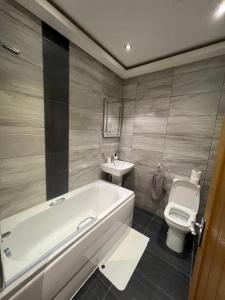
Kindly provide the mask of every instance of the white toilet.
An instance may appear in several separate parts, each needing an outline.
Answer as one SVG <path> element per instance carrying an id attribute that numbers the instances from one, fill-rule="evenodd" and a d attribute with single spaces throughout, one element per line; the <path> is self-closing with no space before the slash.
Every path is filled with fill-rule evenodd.
<path id="1" fill-rule="evenodd" d="M 192 221 L 195 222 L 199 207 L 200 195 L 200 186 L 190 182 L 174 178 L 168 201 L 168 203 L 165 209 L 164 214 L 165 220 L 169 227 L 166 243 L 169 248 L 179 253 L 183 251 L 185 235 L 191 231 Z"/>

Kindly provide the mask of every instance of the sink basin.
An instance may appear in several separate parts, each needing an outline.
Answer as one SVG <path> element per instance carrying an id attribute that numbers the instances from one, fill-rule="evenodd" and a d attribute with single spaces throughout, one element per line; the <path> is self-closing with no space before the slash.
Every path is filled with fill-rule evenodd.
<path id="1" fill-rule="evenodd" d="M 122 181 L 122 176 L 128 173 L 133 169 L 134 165 L 135 164 L 131 163 L 125 161 L 115 160 L 115 162 L 109 163 L 102 163 L 101 166 L 102 171 L 103 171 L 112 175 L 112 182 L 116 184 L 121 185 Z"/>

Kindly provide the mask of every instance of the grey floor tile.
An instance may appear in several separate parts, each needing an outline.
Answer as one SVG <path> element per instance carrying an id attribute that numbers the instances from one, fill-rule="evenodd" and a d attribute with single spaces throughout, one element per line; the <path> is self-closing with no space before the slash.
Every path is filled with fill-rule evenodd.
<path id="1" fill-rule="evenodd" d="M 175 269 L 187 276 L 190 277 L 191 269 L 192 254 L 188 249 L 184 251 L 184 252 L 180 254 L 176 253 L 170 249 L 166 246 L 166 240 L 160 238 L 156 236 L 151 232 L 147 230 L 143 233 L 150 238 L 150 242 L 148 243 L 147 250 L 150 253 L 156 256 L 163 261 Z"/>
<path id="2" fill-rule="evenodd" d="M 112 285 L 112 283 L 98 270 L 100 269 L 96 269 L 95 273 L 94 273 L 100 281 L 102 281 L 109 289 Z"/>
<path id="3" fill-rule="evenodd" d="M 173 268 L 157 257 L 151 254 L 146 250 L 140 261 L 135 272 L 142 282 L 145 282 L 145 286 L 152 285 L 156 286 L 162 290 L 165 294 L 170 296 L 173 300 L 184 300 L 188 299 L 189 278 L 182 273 Z"/>
<path id="4" fill-rule="evenodd" d="M 146 229 L 136 224 L 134 224 L 133 223 L 132 228 L 141 233 L 144 233 L 145 230 Z"/>
<path id="5" fill-rule="evenodd" d="M 150 222 L 153 217 L 153 213 L 152 215 L 151 213 L 136 207 L 134 211 L 133 220 L 133 224 L 143 228 L 146 228 L 147 226 Z"/>
<path id="6" fill-rule="evenodd" d="M 154 216 L 151 221 L 148 225 L 147 229 L 146 227 L 147 234 L 157 236 L 155 237 L 160 237 L 161 239 L 166 240 L 167 236 L 168 226 L 165 221 L 165 220 L 157 216 Z"/>
<path id="7" fill-rule="evenodd" d="M 189 277 L 184 274 L 190 274 L 192 258 L 191 253 L 189 250 L 180 255 L 175 253 L 166 247 L 165 242 L 167 227 L 165 221 L 161 218 L 143 210 L 135 207 L 134 212 L 134 221 L 132 227 L 138 231 L 150 237 L 150 242 L 139 263 L 126 288 L 124 291 L 119 291 L 97 270 L 91 277 L 74 298 L 73 300 L 84 299 L 90 300 L 94 299 L 111 300 L 168 300 L 188 300 Z"/>
<path id="8" fill-rule="evenodd" d="M 146 280 L 147 279 L 143 280 L 140 276 L 134 275 L 128 284 L 128 285 L 124 291 L 119 291 L 114 287 L 110 288 L 107 293 L 104 299 L 105 300 L 148 300 L 152 299 L 157 300 L 173 300 L 170 296 L 165 294 L 162 290 Z"/>
<path id="9" fill-rule="evenodd" d="M 103 299 L 105 295 L 110 287 L 107 283 L 105 279 L 100 277 L 99 273 L 98 271 L 94 273 L 85 284 L 78 292 L 74 297 L 73 300 L 99 300 Z"/>

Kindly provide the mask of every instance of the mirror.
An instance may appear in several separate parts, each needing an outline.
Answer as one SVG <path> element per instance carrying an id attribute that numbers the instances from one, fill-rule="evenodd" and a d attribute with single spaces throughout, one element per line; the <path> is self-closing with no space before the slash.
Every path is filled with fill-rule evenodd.
<path id="1" fill-rule="evenodd" d="M 105 100 L 104 103 L 104 117 L 103 136 L 106 137 L 120 137 L 121 124 L 122 120 L 122 103 L 120 102 L 114 102 Z"/>

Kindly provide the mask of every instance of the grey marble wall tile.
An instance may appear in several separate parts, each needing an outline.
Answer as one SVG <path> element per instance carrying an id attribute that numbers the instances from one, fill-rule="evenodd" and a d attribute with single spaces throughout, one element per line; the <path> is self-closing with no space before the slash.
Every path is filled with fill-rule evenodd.
<path id="1" fill-rule="evenodd" d="M 124 132 L 132 134 L 133 133 L 134 125 L 134 118 L 123 118 L 122 121 L 122 125 L 121 132 Z"/>
<path id="2" fill-rule="evenodd" d="M 126 102 L 126 99 L 130 99 L 128 100 L 134 99 L 134 100 L 136 99 L 137 87 L 137 81 L 135 80 L 126 80 L 123 86 L 123 98 Z"/>
<path id="3" fill-rule="evenodd" d="M 153 80 L 166 78 L 171 77 L 173 77 L 174 71 L 174 69 L 172 68 L 164 70 L 163 70 L 151 73 L 146 74 L 139 76 L 137 80 L 139 81 L 137 82 L 143 82 Z"/>
<path id="4" fill-rule="evenodd" d="M 145 205 L 146 193 L 140 191 L 136 191 L 138 192 L 135 192 L 135 206 L 136 206 L 143 209 L 144 207 L 145 209 Z"/>
<path id="5" fill-rule="evenodd" d="M 14 1 L 12 0 L 1 0 L 0 9 L 3 12 L 11 17 L 15 18 L 17 21 L 25 25 L 31 29 L 39 33 L 41 33 L 40 20 L 41 19 L 39 19 L 27 10 L 25 9 L 20 5 Z"/>
<path id="6" fill-rule="evenodd" d="M 38 32 L 33 30 L 18 19 L 1 10 L 2 4 L 5 1 L 1 1 L 0 6 L 0 26 L 1 30 L 0 33 L 0 38 L 1 42 L 12 47 L 16 48 L 20 50 L 20 56 L 19 54 L 20 59 L 23 59 L 33 64 L 37 65 L 41 67 L 42 65 L 42 48 L 41 25 L 41 21 L 39 21 L 39 28 Z M 10 54 L 11 53 L 6 50 L 6 53 Z"/>
<path id="7" fill-rule="evenodd" d="M 211 138 L 213 134 L 214 127 L 216 118 L 215 116 L 172 116 L 168 118 L 167 133 L 167 134 L 171 135 L 175 135 L 182 136 L 189 135 L 193 136 L 193 135 L 201 137 L 207 137 Z"/>
<path id="8" fill-rule="evenodd" d="M 203 60 L 189 64 L 188 64 L 178 67 L 175 68 L 174 73 L 176 75 L 191 72 L 196 71 L 203 70 L 216 67 L 225 66 L 225 55 L 221 55 L 223 56 L 220 56 Z"/>
<path id="9" fill-rule="evenodd" d="M 166 133 L 167 119 L 166 117 L 135 117 L 135 119 L 134 132 L 137 133 L 143 134 L 148 133 L 153 133 L 164 134 Z"/>
<path id="10" fill-rule="evenodd" d="M 115 152 L 118 152 L 119 150 L 119 143 L 120 139 L 118 138 L 106 138 L 102 137 L 101 142 L 101 153 L 106 155 L 107 156 L 111 156 L 115 154 Z M 103 161 L 104 160 L 106 159 L 104 155 L 102 157 Z"/>
<path id="11" fill-rule="evenodd" d="M 212 179 L 215 166 L 216 158 L 216 151 L 211 150 L 209 155 L 209 159 L 208 161 L 206 174 L 205 179 L 210 182 Z"/>
<path id="12" fill-rule="evenodd" d="M 75 169 L 75 170 L 70 172 L 69 175 L 69 191 L 70 191 L 79 187 L 86 185 L 99 179 L 101 172 L 99 163 L 98 165 L 87 168 Z"/>
<path id="13" fill-rule="evenodd" d="M 103 85 L 103 89 L 104 95 L 106 95 L 114 97 L 121 101 L 122 99 L 122 85 L 119 85 L 119 86 L 114 83 L 110 83 L 112 84 L 105 84 Z"/>
<path id="14" fill-rule="evenodd" d="M 113 83 L 113 84 L 118 86 L 122 86 L 124 82 L 124 80 L 115 73 L 108 68 L 106 66 L 102 65 L 103 73 L 104 83 L 108 83 L 109 84 Z"/>
<path id="15" fill-rule="evenodd" d="M 170 116 L 183 115 L 211 115 L 215 116 L 217 113 L 218 105 L 220 98 L 220 93 L 218 92 L 214 92 L 212 93 L 206 93 L 202 94 L 188 95 L 172 97 L 171 98 L 170 113 L 169 111 Z"/>
<path id="16" fill-rule="evenodd" d="M 152 213 L 162 218 L 164 218 L 164 211 L 167 204 L 168 203 L 167 198 L 164 198 L 159 201 L 154 201 L 156 200 L 151 199 L 150 193 L 147 193 L 145 199 L 145 201 L 143 209 L 144 209 L 151 212 Z"/>
<path id="17" fill-rule="evenodd" d="M 157 151 L 162 152 L 164 151 L 165 135 L 161 134 L 156 134 L 152 133 L 148 134 L 147 133 L 143 134 L 137 134 L 135 133 L 133 137 L 133 148 L 147 150 Z"/>
<path id="18" fill-rule="evenodd" d="M 122 99 L 123 89 L 123 81 L 120 77 L 104 66 L 102 66 L 103 68 L 103 90 L 104 94 L 110 96 L 120 99 Z"/>
<path id="19" fill-rule="evenodd" d="M 183 137 L 182 135 L 168 135 L 166 136 L 165 147 L 165 153 L 175 154 L 180 155 L 189 156 L 191 161 L 192 158 L 208 159 L 210 149 L 211 145 L 211 138 L 209 137 L 205 137 L 186 135 L 184 133 Z"/>
<path id="20" fill-rule="evenodd" d="M 44 102 L 37 98 L 32 97 L 16 93 L 3 90 L 0 90 L 0 126 L 18 126 L 27 127 L 25 126 L 34 127 L 44 127 Z"/>
<path id="21" fill-rule="evenodd" d="M 86 71 L 88 76 L 95 80 L 99 82 L 102 82 L 103 76 L 103 65 L 87 53 L 73 43 L 70 43 L 70 59 L 71 59 L 70 63 L 71 67 L 76 67 L 79 69 L 76 71 Z"/>
<path id="22" fill-rule="evenodd" d="M 71 80 L 75 83 L 79 84 L 83 87 L 96 91 L 100 93 L 103 92 L 103 75 L 102 66 L 95 60 L 86 53 L 71 43 L 70 44 L 70 80 Z"/>
<path id="23" fill-rule="evenodd" d="M 219 68 L 214 68 L 187 73 L 174 76 L 174 80 L 172 90 L 172 94 L 173 96 L 180 95 L 184 95 L 209 92 L 218 91 L 222 88 L 223 80 L 225 72 L 225 67 L 217 67 Z"/>
<path id="24" fill-rule="evenodd" d="M 166 78 L 158 79 L 147 81 L 142 82 L 138 83 L 137 92 L 137 100 L 141 100 L 146 97 L 157 98 L 168 97 L 171 95 L 171 91 L 173 78 L 172 77 L 168 77 Z"/>
<path id="25" fill-rule="evenodd" d="M 209 157 L 207 169 L 206 176 L 206 180 L 209 181 L 212 179 L 213 174 L 216 160 L 218 146 L 221 132 L 224 120 L 224 117 L 218 115 L 216 122 L 215 128 L 212 141 L 211 148 L 209 155 Z"/>
<path id="26" fill-rule="evenodd" d="M 72 106 L 71 105 L 69 111 L 70 129 L 77 130 L 93 130 L 100 131 L 102 124 L 102 120 L 103 114 L 98 112 L 92 111 L 87 107 L 86 109 L 84 108 L 80 108 Z"/>
<path id="27" fill-rule="evenodd" d="M 222 92 L 221 95 L 219 106 L 218 111 L 218 115 L 223 117 L 224 115 L 225 117 L 225 92 Z"/>
<path id="28" fill-rule="evenodd" d="M 103 112 L 103 105 L 104 95 L 101 93 L 96 92 L 88 88 L 77 83 L 75 83 L 71 80 L 70 79 L 69 86 L 69 105 L 72 106 L 76 106 L 74 107 L 89 109 L 90 111 L 99 112 Z"/>
<path id="29" fill-rule="evenodd" d="M 143 209 L 151 212 L 157 215 L 163 216 L 163 213 L 167 202 L 166 202 L 164 198 L 159 201 L 155 201 L 151 199 L 151 195 L 150 193 L 152 182 L 152 174 L 153 173 L 149 172 L 149 169 L 143 166 L 135 166 L 134 170 L 128 174 L 128 176 L 124 178 L 124 187 L 135 191 L 135 206 L 137 206 Z"/>
<path id="30" fill-rule="evenodd" d="M 133 118 L 135 115 L 135 110 L 136 102 L 134 101 L 126 101 L 128 102 L 123 102 L 123 118 Z"/>
<path id="31" fill-rule="evenodd" d="M 18 57 L 16 57 L 13 55 L 0 51 L 0 89 L 17 92 L 23 94 L 29 95 L 43 99 L 43 73 L 42 68 L 39 67 L 26 62 Z"/>
<path id="32" fill-rule="evenodd" d="M 133 134 L 125 133 L 127 132 L 122 132 L 120 138 L 120 147 L 132 148 L 130 147 L 132 147 L 133 139 Z"/>
<path id="33" fill-rule="evenodd" d="M 223 96 L 219 106 L 220 95 L 225 73 L 225 67 L 224 60 L 225 56 L 180 67 L 175 69 L 176 76 L 173 82 L 173 69 L 153 73 L 141 76 L 132 81 L 127 85 L 138 82 L 137 93 L 137 98 L 135 107 L 134 124 L 133 132 L 130 129 L 129 136 L 133 134 L 133 140 L 132 147 L 125 143 L 128 147 L 120 147 L 120 151 L 125 153 L 135 164 L 135 169 L 124 178 L 124 186 L 135 191 L 136 195 L 135 204 L 144 209 L 152 212 L 162 217 L 166 205 L 173 177 L 177 176 L 181 178 L 188 179 L 192 169 L 199 169 L 203 172 L 202 177 L 202 183 L 211 180 L 211 175 L 216 154 L 219 133 L 224 113 L 223 104 Z M 156 170 L 158 163 L 162 163 L 166 171 L 167 181 L 165 197 L 158 202 L 153 201 L 150 194 L 152 173 Z M 128 107 L 126 116 L 133 116 L 133 110 Z M 200 207 L 204 207 L 205 203 L 203 199 Z M 173 96 L 170 100 L 172 88 L 173 90 Z M 124 103 L 130 103 L 128 98 Z M 125 126 L 129 129 L 133 126 Z M 126 122 L 130 119 L 126 117 Z"/>
<path id="34" fill-rule="evenodd" d="M 125 183 L 127 188 L 132 189 L 135 191 L 135 205 L 141 208 L 152 212 L 156 214 L 159 214 L 165 206 L 164 204 L 164 200 L 162 199 L 159 201 L 155 201 L 151 199 L 151 196 L 150 191 L 152 187 L 152 179 L 153 173 L 147 167 L 137 165 L 139 166 L 135 166 L 134 170 L 131 175 L 128 181 L 126 182 Z"/>
<path id="35" fill-rule="evenodd" d="M 1 196 L 0 207 L 0 220 L 13 215 L 29 208 L 37 205 L 42 203 L 42 202 L 46 201 L 46 182 L 44 178 L 43 180 L 26 182 L 18 185 L 14 185 L 9 188 L 0 189 Z"/>
<path id="36" fill-rule="evenodd" d="M 69 132 L 69 151 L 75 150 L 88 149 L 99 149 L 100 141 L 100 132 L 98 132 L 90 130 L 74 130 L 70 129 Z"/>
<path id="37" fill-rule="evenodd" d="M 45 158 L 44 154 L 42 155 L 37 155 L 21 157 L 10 158 L 2 159 L 0 165 L 0 189 L 7 189 L 12 188 L 17 185 L 43 180 L 45 179 Z"/>
<path id="38" fill-rule="evenodd" d="M 71 44 L 70 49 L 70 112 L 69 153 L 70 151 L 69 160 L 70 169 L 69 176 L 69 189 L 71 190 L 89 183 L 100 178 L 101 174 L 100 167 L 100 162 L 104 159 L 104 155 L 113 155 L 119 148 L 119 138 L 109 138 L 107 139 L 102 137 L 103 111 L 103 102 L 105 98 L 108 101 L 122 101 L 122 80 L 116 75 L 77 47 Z"/>
<path id="39" fill-rule="evenodd" d="M 27 127 L 5 126 L 1 126 L 0 129 L 0 158 L 6 158 L 22 156 L 41 154 L 45 154 L 45 137 L 44 128 L 32 127 Z"/>
<path id="40" fill-rule="evenodd" d="M 174 154 L 164 153 L 163 160 L 163 165 L 167 174 L 172 179 L 175 177 L 188 178 L 190 177 L 192 168 L 193 169 L 198 169 L 202 171 L 202 177 L 204 180 L 207 164 L 207 159 L 200 158 L 196 157 L 192 157 L 179 154 Z"/>
<path id="41" fill-rule="evenodd" d="M 119 159 L 122 160 L 126 161 L 131 162 L 132 150 L 132 148 L 120 147 L 119 146 L 119 150 L 120 156 L 119 154 Z"/>
<path id="42" fill-rule="evenodd" d="M 163 153 L 158 151 L 145 150 L 141 149 L 135 149 L 135 147 L 132 151 L 132 161 L 136 164 L 134 165 L 138 165 L 146 167 L 149 169 L 149 173 L 151 171 L 155 171 L 155 170 L 160 162 L 161 164 L 163 157 Z"/>
<path id="43" fill-rule="evenodd" d="M 204 216 L 204 212 L 206 207 L 209 193 L 210 185 L 211 183 L 210 182 L 205 180 L 203 185 L 201 189 L 200 200 L 199 212 L 198 213 L 200 216 Z"/>
<path id="44" fill-rule="evenodd" d="M 150 212 L 163 218 L 163 215 L 165 207 L 167 203 L 164 199 L 157 201 L 152 200 L 151 197 L 150 192 L 139 191 L 135 191 L 135 205 L 145 210 Z"/>
<path id="45" fill-rule="evenodd" d="M 169 97 L 163 98 L 155 98 L 147 97 L 143 100 L 137 101 L 136 104 L 136 116 L 149 117 L 167 117 L 169 112 L 170 100 L 170 98 Z"/>
<path id="46" fill-rule="evenodd" d="M 221 132 L 224 120 L 224 116 L 219 116 L 218 114 L 216 121 L 213 135 L 212 144 L 211 150 L 212 150 L 216 151 L 218 146 L 218 144 L 220 137 Z"/>
<path id="47" fill-rule="evenodd" d="M 222 87 L 222 90 L 225 91 L 225 79 Z"/>
<path id="48" fill-rule="evenodd" d="M 135 165 L 134 170 L 133 180 L 133 184 L 135 192 L 138 191 L 145 192 L 143 193 L 148 193 L 151 188 L 151 184 L 153 175 L 153 171 L 147 167 L 145 166 L 139 165 Z"/>
<path id="49" fill-rule="evenodd" d="M 8 0 L 2 0 L 0 3 L 0 41 L 8 45 L 17 48 L 21 51 L 19 56 L 14 55 L 7 51 L 2 49 L 0 52 L 0 145 L 0 191 L 1 195 L 0 206 L 0 218 L 7 217 L 38 204 L 46 200 L 45 165 L 45 156 L 44 108 L 43 97 L 43 75 L 41 21 L 24 9 L 14 1 Z"/>
<path id="50" fill-rule="evenodd" d="M 71 151 L 69 154 L 69 172 L 71 172 L 75 171 L 79 169 L 83 169 L 92 167 L 100 164 L 100 154 L 99 149 L 88 149 L 86 150 L 79 150 Z"/>

